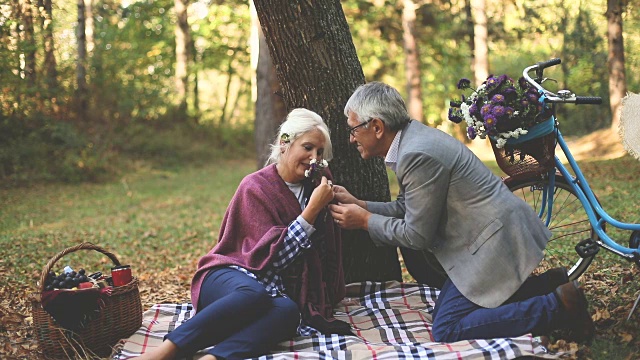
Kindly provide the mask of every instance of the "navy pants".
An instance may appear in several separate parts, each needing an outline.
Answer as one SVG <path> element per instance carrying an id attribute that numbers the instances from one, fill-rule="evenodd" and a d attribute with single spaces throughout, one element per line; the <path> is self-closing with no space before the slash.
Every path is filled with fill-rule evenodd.
<path id="1" fill-rule="evenodd" d="M 453 342 L 463 340 L 515 337 L 530 333 L 537 335 L 546 333 L 552 329 L 552 325 L 556 323 L 560 307 L 557 297 L 549 287 L 548 280 L 545 276 L 538 276 L 529 278 L 514 295 L 504 304 L 495 308 L 484 308 L 472 302 L 462 295 L 450 279 L 447 279 L 437 299 L 433 313 L 433 329 L 432 333 L 435 341 L 440 342 Z"/>
<path id="2" fill-rule="evenodd" d="M 211 270 L 207 275 L 202 285 L 197 314 L 164 337 L 178 346 L 180 358 L 189 356 L 200 350 L 215 345 L 208 353 L 220 359 L 241 359 L 265 355 L 276 343 L 294 337 L 300 321 L 298 306 L 291 299 L 284 297 L 270 297 L 263 285 L 238 270 L 224 267 Z"/>

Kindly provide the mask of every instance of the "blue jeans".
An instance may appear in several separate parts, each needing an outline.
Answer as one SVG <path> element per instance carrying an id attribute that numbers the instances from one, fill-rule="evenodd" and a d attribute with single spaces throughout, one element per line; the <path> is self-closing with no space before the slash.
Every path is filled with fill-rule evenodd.
<path id="1" fill-rule="evenodd" d="M 295 336 L 300 317 L 298 307 L 291 299 L 284 297 L 270 297 L 263 285 L 238 270 L 224 267 L 212 269 L 207 275 L 202 285 L 197 314 L 164 337 L 179 347 L 179 356 L 189 356 L 200 350 L 215 345 L 208 353 L 220 359 L 242 359 L 265 354 L 277 343 Z"/>
<path id="2" fill-rule="evenodd" d="M 435 342 L 453 342 L 463 340 L 515 337 L 530 333 L 535 335 L 547 333 L 552 327 L 552 321 L 559 313 L 560 307 L 557 297 L 541 285 L 546 279 L 532 277 L 525 282 L 515 296 L 501 306 L 494 308 L 483 308 L 464 297 L 450 279 L 446 281 L 437 299 L 433 313 L 433 327 L 432 332 Z M 525 294 L 533 297 L 523 298 Z M 547 293 L 540 294 L 541 289 Z"/>

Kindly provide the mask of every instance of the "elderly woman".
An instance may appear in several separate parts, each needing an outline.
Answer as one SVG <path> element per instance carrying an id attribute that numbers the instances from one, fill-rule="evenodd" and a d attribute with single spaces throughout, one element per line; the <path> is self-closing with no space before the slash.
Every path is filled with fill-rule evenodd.
<path id="1" fill-rule="evenodd" d="M 244 178 L 231 201 L 223 220 L 217 245 L 206 255 L 200 259 L 191 287 L 192 302 L 196 310 L 195 316 L 167 335 L 161 346 L 140 358 L 163 359 L 187 356 L 214 345 L 203 359 L 238 359 L 258 356 L 266 353 L 274 344 L 292 337 L 297 333 L 304 335 L 315 331 L 346 334 L 350 332 L 348 324 L 332 318 L 333 305 L 342 299 L 345 290 L 341 259 L 341 240 L 339 232 L 326 208 L 333 197 L 332 184 L 322 166 L 333 157 L 328 128 L 319 115 L 306 109 L 294 109 L 281 126 L 266 167 Z"/>

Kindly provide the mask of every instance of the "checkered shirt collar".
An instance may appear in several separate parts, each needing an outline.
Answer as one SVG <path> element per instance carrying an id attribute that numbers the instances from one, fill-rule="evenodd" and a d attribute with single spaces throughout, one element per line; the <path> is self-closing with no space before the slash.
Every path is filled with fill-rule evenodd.
<path id="1" fill-rule="evenodd" d="M 399 145 L 402 133 L 401 129 L 395 136 L 393 141 L 389 149 L 385 158 L 385 165 L 395 172 L 396 170 L 397 160 Z"/>

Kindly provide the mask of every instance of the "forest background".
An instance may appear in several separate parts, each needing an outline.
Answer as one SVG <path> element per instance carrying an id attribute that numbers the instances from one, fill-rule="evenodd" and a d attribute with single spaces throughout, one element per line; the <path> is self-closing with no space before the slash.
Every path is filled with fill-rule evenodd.
<path id="1" fill-rule="evenodd" d="M 282 117 L 260 116 L 257 74 L 260 43 L 259 24 L 248 1 L 184 0 L 87 0 L 83 1 L 11 0 L 0 6 L 0 185 L 12 186 L 41 181 L 92 181 L 113 178 L 134 159 L 161 161 L 164 165 L 199 160 L 209 155 L 209 146 L 224 150 L 225 156 L 262 154 Z M 360 1 L 351 0 L 341 2 L 367 81 L 384 81 L 396 87 L 407 97 L 413 117 L 463 138 L 464 130 L 453 126 L 446 120 L 449 101 L 460 95 L 455 88 L 458 78 L 467 77 L 480 82 L 490 73 L 505 73 L 517 79 L 525 66 L 554 57 L 562 57 L 563 65 L 547 75 L 557 80 L 559 88 L 568 88 L 579 95 L 602 96 L 606 105 L 597 107 L 568 107 L 563 110 L 563 132 L 568 135 L 581 135 L 616 125 L 612 110 L 626 90 L 640 89 L 640 13 L 637 1 L 499 0 Z M 615 100 L 610 97 L 611 66 L 608 27 L 612 17 L 620 22 L 622 54 L 622 86 L 619 69 Z M 253 131 L 268 122 L 265 131 Z M 193 147 L 195 137 L 203 147 Z"/>
<path id="2" fill-rule="evenodd" d="M 10 329 L 8 337 L 0 333 L 1 357 L 20 357 L 24 351 L 37 356 L 25 293 L 32 292 L 42 264 L 53 254 L 78 241 L 94 241 L 113 248 L 127 259 L 136 259 L 145 307 L 157 302 L 182 300 L 188 289 L 189 276 L 198 256 L 210 249 L 228 200 L 242 176 L 262 165 L 266 149 L 286 111 L 274 66 L 269 58 L 252 3 L 246 1 L 128 0 L 10 0 L 0 3 L 0 242 L 4 245 L 0 252 L 0 330 Z M 446 121 L 450 101 L 459 98 L 458 80 L 465 76 L 478 84 L 489 74 L 505 73 L 517 79 L 525 66 L 555 57 L 562 58 L 562 65 L 546 72 L 558 89 L 568 88 L 579 95 L 603 97 L 603 106 L 561 107 L 562 131 L 571 138 L 583 137 L 597 144 L 619 143 L 616 112 L 626 91 L 638 92 L 640 85 L 640 5 L 638 1 L 496 0 L 346 1 L 341 3 L 366 81 L 385 81 L 402 91 L 413 117 L 465 141 L 464 128 Z M 606 338 L 593 348 L 592 359 L 615 351 L 619 358 L 637 356 L 640 342 L 636 323 L 620 326 L 639 290 L 637 270 L 612 258 L 585 278 L 592 297 L 601 337 Z M 585 166 L 587 174 L 597 176 L 598 194 L 621 213 L 639 213 L 633 174 L 638 162 L 627 156 L 618 161 Z M 174 254 L 174 245 L 182 247 L 182 254 Z M 617 192 L 619 199 L 604 198 Z"/>

